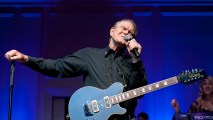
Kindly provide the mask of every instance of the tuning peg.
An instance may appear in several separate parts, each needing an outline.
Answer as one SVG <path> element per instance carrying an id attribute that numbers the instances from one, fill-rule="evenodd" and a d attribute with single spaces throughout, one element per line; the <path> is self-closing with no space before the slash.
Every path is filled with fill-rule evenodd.
<path id="1" fill-rule="evenodd" d="M 199 72 L 204 72 L 204 70 L 202 69 L 200 69 Z"/>
<path id="2" fill-rule="evenodd" d="M 189 71 L 190 70 L 185 70 L 186 71 L 183 73 L 188 73 Z"/>
<path id="3" fill-rule="evenodd" d="M 191 73 L 195 73 L 195 69 L 190 70 L 193 72 Z"/>

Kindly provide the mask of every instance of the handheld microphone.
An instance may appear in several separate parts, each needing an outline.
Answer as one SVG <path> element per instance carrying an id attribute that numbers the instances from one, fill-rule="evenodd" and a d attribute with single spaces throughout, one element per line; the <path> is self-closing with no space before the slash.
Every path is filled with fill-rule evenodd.
<path id="1" fill-rule="evenodd" d="M 137 48 L 133 48 L 131 51 L 138 59 L 140 57 L 140 53 L 139 55 Z M 127 41 L 127 42 L 132 40 L 134 37 L 131 35 L 129 34 L 124 36 L 125 41 Z"/>

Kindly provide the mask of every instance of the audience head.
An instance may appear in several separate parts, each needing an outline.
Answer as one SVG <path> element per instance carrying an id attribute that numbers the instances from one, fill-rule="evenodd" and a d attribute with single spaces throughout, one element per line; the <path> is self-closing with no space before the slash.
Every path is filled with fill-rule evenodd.
<path id="1" fill-rule="evenodd" d="M 148 114 L 144 112 L 142 112 L 138 114 L 138 120 L 148 120 Z"/>

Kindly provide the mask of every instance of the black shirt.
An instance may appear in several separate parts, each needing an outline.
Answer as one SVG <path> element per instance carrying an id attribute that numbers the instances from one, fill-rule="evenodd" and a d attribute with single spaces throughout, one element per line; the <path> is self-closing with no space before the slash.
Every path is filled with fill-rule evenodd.
<path id="1" fill-rule="evenodd" d="M 49 76 L 56 77 L 72 77 L 82 75 L 84 80 L 85 86 L 92 86 L 97 87 L 103 89 L 107 88 L 115 82 L 121 82 L 125 86 L 124 91 L 130 90 L 139 87 L 143 86 L 148 84 L 145 73 L 144 67 L 141 61 L 136 63 L 132 63 L 131 57 L 124 54 L 124 48 L 115 53 L 113 50 L 108 47 L 102 49 L 96 48 L 85 48 L 78 51 L 71 55 L 69 55 L 61 59 L 54 59 L 56 60 L 37 58 L 29 56 L 29 61 L 25 64 L 33 69 L 42 73 Z M 122 102 L 121 106 L 127 109 L 127 114 L 133 116 L 135 108 L 137 105 L 136 99 L 132 99 L 127 102 Z"/>

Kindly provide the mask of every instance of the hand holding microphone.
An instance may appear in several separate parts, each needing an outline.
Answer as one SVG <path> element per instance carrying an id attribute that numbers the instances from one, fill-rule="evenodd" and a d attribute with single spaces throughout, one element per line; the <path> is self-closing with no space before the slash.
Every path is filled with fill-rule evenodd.
<path id="1" fill-rule="evenodd" d="M 128 51 L 133 53 L 136 58 L 139 58 L 140 56 L 139 52 L 141 51 L 141 45 L 138 43 L 137 42 L 134 38 L 133 35 L 127 34 L 129 35 L 125 35 L 124 38 L 127 42 L 127 45 L 126 43 Z"/>

